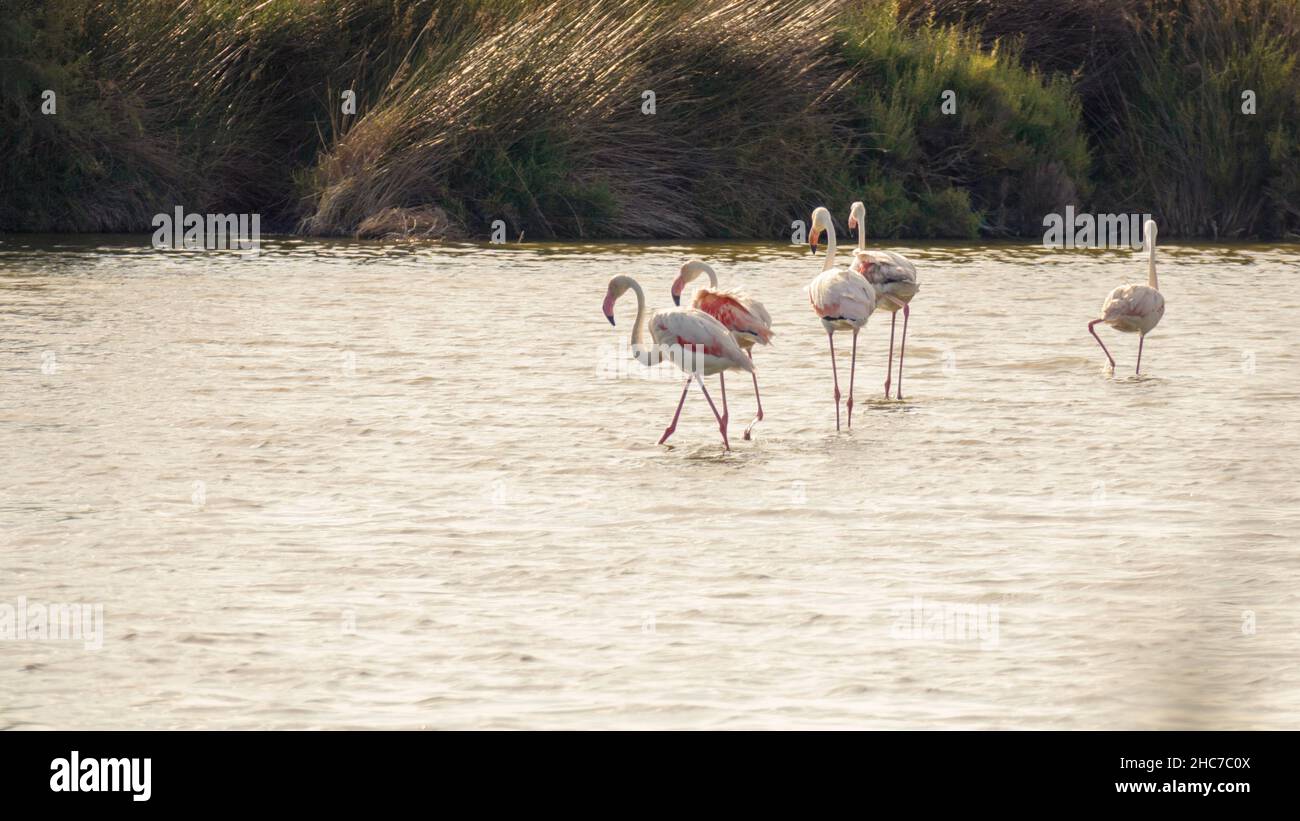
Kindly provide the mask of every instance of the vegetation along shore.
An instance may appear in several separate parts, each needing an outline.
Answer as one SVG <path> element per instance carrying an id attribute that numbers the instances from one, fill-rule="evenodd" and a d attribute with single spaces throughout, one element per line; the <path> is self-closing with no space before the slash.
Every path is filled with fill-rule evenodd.
<path id="1" fill-rule="evenodd" d="M 1166 237 L 1300 239 L 1300 13 L 1294 0 L 952 0 L 762 1 L 679 0 L 301 0 L 11 0 L 0 22 L 0 219 L 1 231 L 148 232 L 157 212 L 260 213 L 264 229 L 318 235 L 486 238 L 496 219 L 530 238 L 783 238 L 817 203 L 865 201 L 876 238 L 1041 237 L 1044 214 L 1065 209 L 1154 214 Z"/>

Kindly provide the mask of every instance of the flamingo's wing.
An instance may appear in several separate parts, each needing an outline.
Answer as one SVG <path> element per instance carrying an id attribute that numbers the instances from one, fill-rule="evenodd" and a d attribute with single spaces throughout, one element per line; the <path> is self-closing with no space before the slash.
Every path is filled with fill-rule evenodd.
<path id="1" fill-rule="evenodd" d="M 810 301 L 818 315 L 824 318 L 838 318 L 865 322 L 875 308 L 876 295 L 871 283 L 855 272 L 833 268 L 819 274 L 808 286 Z"/>
<path id="2" fill-rule="evenodd" d="M 897 253 L 886 251 L 855 251 L 855 269 L 862 273 L 877 287 L 896 283 L 916 285 L 917 277 L 915 266 L 909 259 Z"/>
<path id="3" fill-rule="evenodd" d="M 730 331 L 716 319 L 703 311 L 691 308 L 656 312 L 651 318 L 651 333 L 657 344 L 669 346 L 675 345 L 698 350 L 707 355 L 732 362 L 735 366 L 747 371 L 753 368 L 751 361 L 738 344 Z"/>
<path id="4" fill-rule="evenodd" d="M 709 288 L 697 291 L 694 302 L 696 308 L 716 318 L 731 331 L 752 336 L 765 345 L 769 342 L 772 335 L 770 315 L 762 304 L 734 290 L 714 289 Z"/>
<path id="5" fill-rule="evenodd" d="M 1163 311 L 1164 303 L 1163 295 L 1157 290 L 1145 285 L 1132 284 L 1116 287 L 1103 303 L 1102 316 L 1104 320 L 1111 321 L 1124 317 L 1147 317 Z"/>

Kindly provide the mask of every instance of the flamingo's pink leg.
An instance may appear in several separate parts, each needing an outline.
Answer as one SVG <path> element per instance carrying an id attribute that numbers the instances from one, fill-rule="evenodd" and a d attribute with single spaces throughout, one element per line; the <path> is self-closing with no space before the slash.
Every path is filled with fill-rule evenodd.
<path id="1" fill-rule="evenodd" d="M 887 363 L 887 372 L 884 387 L 885 397 L 888 398 L 890 394 L 892 367 L 892 356 L 894 345 L 894 337 L 897 313 L 893 311 L 891 322 L 891 337 L 889 353 L 889 357 Z"/>
<path id="2" fill-rule="evenodd" d="M 1102 319 L 1092 320 L 1088 325 L 1088 330 L 1094 337 L 1105 353 L 1112 369 L 1113 370 L 1115 366 L 1115 361 L 1098 335 L 1096 334 L 1094 326 L 1100 322 L 1105 321 Z"/>
<path id="3" fill-rule="evenodd" d="M 859 329 L 854 327 L 853 334 L 851 365 L 850 385 L 847 403 L 847 427 L 851 429 L 851 424 L 853 404 L 853 391 L 856 360 L 856 346 L 858 338 Z"/>
<path id="4" fill-rule="evenodd" d="M 905 354 L 905 349 L 908 321 L 910 314 L 909 304 L 903 303 L 904 323 L 900 345 L 900 354 L 899 375 L 897 395 L 897 400 L 902 400 L 903 363 Z"/>
<path id="5" fill-rule="evenodd" d="M 726 435 L 726 431 L 729 421 L 729 412 L 726 395 L 725 386 L 725 372 L 720 372 L 719 374 L 723 411 L 720 420 L 719 420 L 724 432 L 724 439 Z"/>
<path id="6" fill-rule="evenodd" d="M 1137 365 L 1135 371 L 1135 375 L 1140 375 L 1140 366 L 1145 335 L 1146 334 L 1140 334 L 1139 350 L 1137 360 Z"/>
<path id="7" fill-rule="evenodd" d="M 672 434 L 675 430 L 684 404 L 685 398 L 693 377 L 688 376 L 685 383 L 681 397 L 674 416 L 670 424 L 665 430 L 661 438 L 657 444 L 663 444 Z"/>
<path id="8" fill-rule="evenodd" d="M 838 386 L 838 382 L 833 341 L 833 331 L 828 329 L 828 340 L 830 347 L 834 385 L 834 397 L 836 404 L 837 433 L 840 429 L 840 402 L 841 394 Z"/>
<path id="9" fill-rule="evenodd" d="M 745 430 L 743 438 L 748 441 L 751 437 L 751 432 L 755 424 L 763 419 L 763 413 L 757 380 L 756 372 L 752 373 L 757 405 L 757 414 Z M 747 352 L 751 361 L 752 363 L 752 352 Z"/>
<path id="10" fill-rule="evenodd" d="M 726 427 L 723 417 L 718 412 L 716 406 L 707 391 L 702 378 L 697 375 L 695 378 L 699 381 L 700 386 L 719 423 L 719 427 L 726 450 L 730 451 Z"/>

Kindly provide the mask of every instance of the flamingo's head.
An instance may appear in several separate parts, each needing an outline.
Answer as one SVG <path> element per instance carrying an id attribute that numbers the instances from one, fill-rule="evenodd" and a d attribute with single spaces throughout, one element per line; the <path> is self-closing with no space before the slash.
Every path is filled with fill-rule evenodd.
<path id="1" fill-rule="evenodd" d="M 824 207 L 818 207 L 813 211 L 809 234 L 809 240 L 811 251 L 815 256 L 817 250 L 819 237 L 831 227 L 832 223 L 829 211 Z"/>
<path id="2" fill-rule="evenodd" d="M 860 201 L 855 201 L 851 206 L 847 226 L 850 231 L 859 230 L 865 221 L 865 205 Z"/>
<path id="3" fill-rule="evenodd" d="M 602 311 L 611 325 L 616 325 L 614 317 L 614 306 L 616 302 L 630 287 L 630 282 L 627 277 L 617 276 L 610 280 L 602 307 Z"/>
<path id="4" fill-rule="evenodd" d="M 707 274 L 712 286 L 716 286 L 717 282 L 716 274 L 708 264 L 698 260 L 690 260 L 681 266 L 678 277 L 673 281 L 671 293 L 674 303 L 680 306 L 681 295 L 686 285 L 700 276 Z"/>

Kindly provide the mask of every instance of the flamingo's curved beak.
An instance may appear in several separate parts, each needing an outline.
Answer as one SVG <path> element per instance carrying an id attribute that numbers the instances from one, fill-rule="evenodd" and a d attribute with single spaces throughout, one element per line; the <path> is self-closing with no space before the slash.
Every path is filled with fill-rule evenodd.
<path id="1" fill-rule="evenodd" d="M 684 284 L 681 276 L 680 276 L 673 281 L 671 288 L 671 295 L 675 305 L 680 306 L 680 302 L 681 294 L 684 289 Z"/>
<path id="2" fill-rule="evenodd" d="M 675 306 L 680 306 L 680 294 L 673 294 L 672 297 Z"/>
<path id="3" fill-rule="evenodd" d="M 810 242 L 811 253 L 816 256 L 817 248 L 817 244 L 816 239 L 812 239 Z"/>
<path id="4" fill-rule="evenodd" d="M 612 327 L 616 325 L 614 317 L 612 314 L 606 313 L 605 315 Z"/>
<path id="5" fill-rule="evenodd" d="M 857 218 L 851 215 L 848 220 L 848 230 L 852 231 L 856 230 L 858 226 Z"/>

